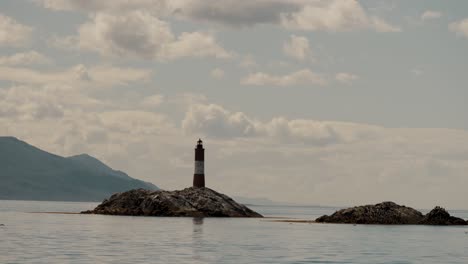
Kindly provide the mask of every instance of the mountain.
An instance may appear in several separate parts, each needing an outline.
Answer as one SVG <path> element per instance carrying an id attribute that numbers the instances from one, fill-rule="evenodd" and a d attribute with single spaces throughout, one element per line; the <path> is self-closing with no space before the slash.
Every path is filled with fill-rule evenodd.
<path id="1" fill-rule="evenodd" d="M 97 159 L 85 154 L 69 157 L 63 157 L 46 152 L 13 137 L 0 137 L 0 199 L 35 200 L 84 201 L 101 201 L 114 193 L 139 188 L 154 190 L 159 189 L 153 184 L 132 178 L 123 172 L 112 169 Z"/>

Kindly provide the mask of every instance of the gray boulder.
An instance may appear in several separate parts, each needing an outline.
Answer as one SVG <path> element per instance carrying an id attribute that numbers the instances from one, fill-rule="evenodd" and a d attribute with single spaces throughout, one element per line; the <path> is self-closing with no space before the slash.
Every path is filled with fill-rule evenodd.
<path id="1" fill-rule="evenodd" d="M 427 225 L 467 225 L 467 222 L 463 219 L 452 216 L 444 209 L 444 208 L 437 206 L 427 214 L 424 217 L 420 223 L 420 224 Z"/>
<path id="2" fill-rule="evenodd" d="M 445 209 L 437 206 L 431 211 L 428 214 L 424 215 L 420 212 L 410 207 L 402 206 L 392 202 L 383 202 L 378 204 L 372 205 L 359 206 L 340 210 L 330 216 L 326 215 L 320 217 L 315 220 L 316 222 L 325 223 L 341 223 L 364 224 L 393 224 L 404 225 L 408 224 L 431 225 L 467 225 L 467 222 L 463 219 L 451 216 Z"/>
<path id="3" fill-rule="evenodd" d="M 164 190 L 151 191 L 143 189 L 137 189 L 112 195 L 110 198 L 105 200 L 93 210 L 81 212 L 85 214 L 129 215 L 136 216 L 167 216 L 180 217 L 184 216 L 189 217 L 262 217 L 262 216 L 245 206 L 237 203 L 229 197 L 208 188 L 195 188 L 191 187 L 183 190 L 171 191 L 162 191 Z"/>
<path id="4" fill-rule="evenodd" d="M 331 223 L 341 223 L 364 224 L 417 224 L 422 220 L 424 216 L 421 212 L 409 207 L 399 205 L 393 202 L 383 202 L 378 204 L 372 205 L 359 206 L 340 210 L 329 216 L 325 215 L 316 219 L 316 222 Z"/>

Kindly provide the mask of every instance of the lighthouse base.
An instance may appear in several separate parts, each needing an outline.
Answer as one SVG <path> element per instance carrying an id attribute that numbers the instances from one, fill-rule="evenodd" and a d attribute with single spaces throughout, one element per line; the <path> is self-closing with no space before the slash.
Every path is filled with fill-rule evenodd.
<path id="1" fill-rule="evenodd" d="M 205 179 L 204 174 L 194 174 L 193 183 L 193 187 L 205 187 Z"/>

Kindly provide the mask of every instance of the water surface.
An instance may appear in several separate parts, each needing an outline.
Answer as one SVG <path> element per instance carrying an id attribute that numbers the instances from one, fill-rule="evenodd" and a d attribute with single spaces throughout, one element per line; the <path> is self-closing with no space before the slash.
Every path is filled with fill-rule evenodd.
<path id="1" fill-rule="evenodd" d="M 64 214 L 29 213 L 38 211 L 47 212 L 78 212 L 96 207 L 96 203 L 5 201 L 0 201 L 0 228 L 0 263 L 468 263 L 468 227 L 398 226 L 288 223 L 271 222 L 263 219 L 208 218 L 201 219 L 193 218 L 142 217 Z M 337 208 L 296 206 L 249 206 L 253 209 L 267 216 L 291 217 L 305 219 L 313 219 L 323 214 L 331 214 Z M 451 214 L 468 219 L 468 211 L 451 211 Z"/>

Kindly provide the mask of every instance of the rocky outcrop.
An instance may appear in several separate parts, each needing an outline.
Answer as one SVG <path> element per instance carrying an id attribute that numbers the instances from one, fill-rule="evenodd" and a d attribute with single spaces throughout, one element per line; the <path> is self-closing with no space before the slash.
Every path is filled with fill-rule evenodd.
<path id="1" fill-rule="evenodd" d="M 329 216 L 325 215 L 316 219 L 316 222 L 335 223 L 371 224 L 416 224 L 424 218 L 423 214 L 413 208 L 402 206 L 392 202 L 384 202 L 380 204 L 360 206 L 340 210 Z"/>
<path id="2" fill-rule="evenodd" d="M 164 190 L 153 191 L 138 189 L 112 195 L 110 198 L 105 200 L 93 210 L 81 212 L 87 214 L 127 215 L 138 216 L 152 216 L 191 217 L 262 217 L 262 216 L 243 205 L 237 203 L 229 197 L 208 188 L 195 188 L 191 187 L 183 190 L 173 191 L 162 191 Z"/>
<path id="3" fill-rule="evenodd" d="M 374 224 L 405 225 L 409 224 L 432 225 L 465 225 L 468 223 L 462 219 L 451 216 L 442 208 L 436 206 L 432 211 L 425 215 L 418 211 L 410 207 L 402 206 L 392 202 L 384 202 L 380 204 L 360 206 L 340 210 L 329 216 L 325 215 L 316 219 L 316 222 L 325 223 L 341 223 L 364 224 Z"/>
<path id="4" fill-rule="evenodd" d="M 429 225 L 467 225 L 467 222 L 463 219 L 452 216 L 443 208 L 438 206 L 437 206 L 427 214 L 424 217 L 420 223 L 420 224 Z"/>

